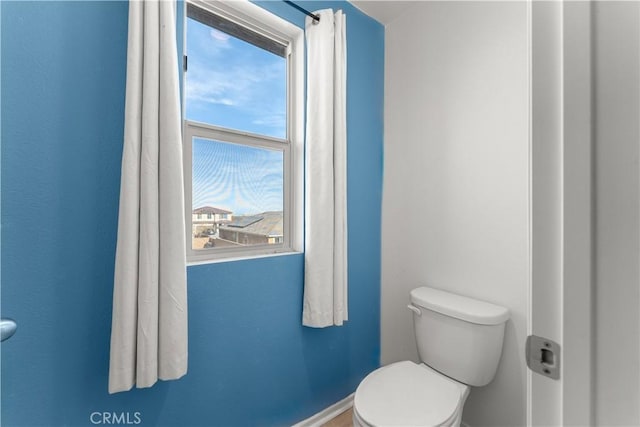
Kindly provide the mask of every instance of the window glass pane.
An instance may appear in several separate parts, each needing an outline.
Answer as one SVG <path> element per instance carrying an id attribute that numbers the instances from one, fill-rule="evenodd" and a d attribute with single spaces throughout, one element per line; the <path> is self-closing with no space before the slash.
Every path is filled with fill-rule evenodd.
<path id="1" fill-rule="evenodd" d="M 283 198 L 284 190 L 283 179 L 284 155 L 283 151 L 235 144 L 201 138 L 192 138 L 192 249 L 196 250 L 218 247 L 234 247 L 282 243 L 284 235 L 283 218 Z M 211 214 L 212 219 L 205 219 Z"/>
<path id="2" fill-rule="evenodd" d="M 286 76 L 287 66 L 286 59 L 257 46 L 191 18 L 187 18 L 187 38 L 188 70 L 186 74 L 186 107 L 185 116 L 189 120 L 280 138 L 286 138 Z"/>

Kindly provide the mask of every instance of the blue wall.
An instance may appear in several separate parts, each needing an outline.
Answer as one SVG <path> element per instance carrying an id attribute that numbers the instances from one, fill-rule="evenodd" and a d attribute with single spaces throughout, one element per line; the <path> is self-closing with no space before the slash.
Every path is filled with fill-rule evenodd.
<path id="1" fill-rule="evenodd" d="M 384 27 L 344 2 L 317 1 L 305 6 L 314 9 L 329 7 L 344 9 L 348 18 L 349 243 L 350 319 L 345 327 L 318 330 L 301 327 L 303 257 L 298 255 L 189 267 L 190 366 L 188 375 L 179 381 L 162 382 L 150 389 L 107 395 L 107 384 L 112 288 L 122 139 L 128 5 L 122 2 L 1 2 L 2 124 L 1 182 L 2 234 L 2 315 L 16 318 L 20 324 L 16 336 L 2 344 L 2 423 L 8 426 L 90 425 L 91 412 L 139 412 L 144 425 L 173 425 L 178 426 L 285 425 L 303 419 L 353 392 L 359 381 L 379 364 L 380 222 L 382 180 L 382 151 Z M 304 16 L 280 2 L 266 2 L 261 5 L 302 27 Z"/>

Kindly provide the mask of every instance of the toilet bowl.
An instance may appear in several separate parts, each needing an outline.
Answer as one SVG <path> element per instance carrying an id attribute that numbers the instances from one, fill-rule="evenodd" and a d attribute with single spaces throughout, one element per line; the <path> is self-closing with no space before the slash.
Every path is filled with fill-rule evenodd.
<path id="1" fill-rule="evenodd" d="M 353 412 L 353 424 L 357 427 L 392 426 L 460 426 L 462 409 L 469 392 L 469 387 L 443 375 L 423 364 L 417 364 L 411 361 L 402 361 L 381 368 L 368 375 L 360 384 L 355 394 Z"/>
<path id="2" fill-rule="evenodd" d="M 421 362 L 401 361 L 380 368 L 370 373 L 360 384 L 355 393 L 353 408 L 353 424 L 357 427 L 460 426 L 465 402 L 470 392 L 470 386 L 481 387 L 492 381 L 496 373 L 502 351 L 505 324 L 509 317 L 509 311 L 505 308 L 486 302 L 428 287 L 420 287 L 411 291 L 411 303 L 408 307 L 413 313 L 415 337 Z"/>

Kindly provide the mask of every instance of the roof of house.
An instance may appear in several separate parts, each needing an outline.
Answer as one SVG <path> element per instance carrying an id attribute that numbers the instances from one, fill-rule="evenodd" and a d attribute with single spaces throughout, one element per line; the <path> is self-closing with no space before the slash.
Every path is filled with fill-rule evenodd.
<path id="1" fill-rule="evenodd" d="M 248 216 L 236 216 L 229 224 L 220 225 L 220 229 L 227 229 L 244 233 L 265 236 L 283 236 L 283 211 L 276 211 L 274 212 L 264 212 L 259 214 Z"/>
<path id="2" fill-rule="evenodd" d="M 210 206 L 205 206 L 193 210 L 193 214 L 230 214 L 233 212 Z"/>

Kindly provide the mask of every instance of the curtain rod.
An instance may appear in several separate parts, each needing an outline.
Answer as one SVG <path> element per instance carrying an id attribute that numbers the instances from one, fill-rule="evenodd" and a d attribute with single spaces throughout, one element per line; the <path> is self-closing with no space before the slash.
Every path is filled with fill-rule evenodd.
<path id="1" fill-rule="evenodd" d="M 318 23 L 320 20 L 320 16 L 313 13 L 299 6 L 291 1 L 287 0 L 283 0 L 284 2 L 285 3 L 291 6 L 310 17 L 314 19 L 314 24 Z"/>

